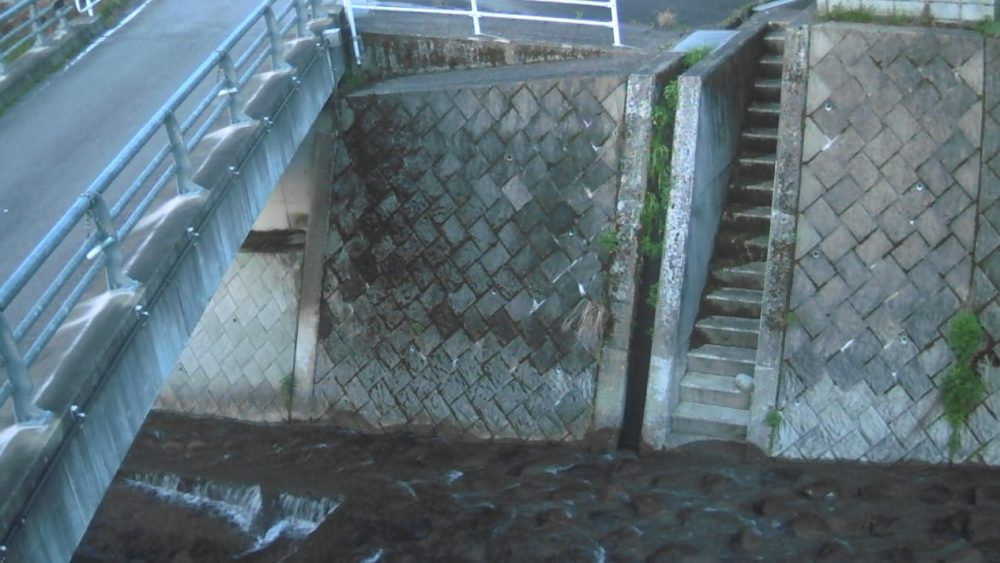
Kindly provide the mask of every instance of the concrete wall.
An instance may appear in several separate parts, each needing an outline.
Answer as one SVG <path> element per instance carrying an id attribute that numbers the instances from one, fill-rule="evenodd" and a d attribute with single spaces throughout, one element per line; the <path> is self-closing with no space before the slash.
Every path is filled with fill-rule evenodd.
<path id="1" fill-rule="evenodd" d="M 293 373 L 302 249 L 282 253 L 240 252 L 232 263 L 181 354 L 180 358 L 153 408 L 195 415 L 219 416 L 251 421 L 270 422 L 280 421 L 288 418 L 288 406 L 281 391 L 283 379 Z"/>
<path id="2" fill-rule="evenodd" d="M 773 447 L 776 454 L 790 458 L 843 459 L 889 462 L 904 460 L 947 462 L 949 427 L 941 412 L 940 389 L 953 357 L 944 337 L 949 322 L 958 311 L 972 308 L 992 335 L 1000 335 L 995 286 L 998 238 L 993 223 L 998 192 L 996 157 L 1000 141 L 997 117 L 996 43 L 971 32 L 828 24 L 811 28 L 797 237 L 778 402 L 783 418 Z M 1000 372 L 991 368 L 984 373 L 990 394 L 961 431 L 961 446 L 954 459 L 999 464 Z"/>
<path id="3" fill-rule="evenodd" d="M 596 241 L 612 223 L 617 200 L 621 126 L 625 103 L 625 79 L 631 68 L 616 62 L 604 67 L 549 68 L 489 70 L 402 79 L 379 84 L 374 91 L 355 94 L 343 102 L 343 158 L 337 158 L 322 312 L 321 347 L 315 385 L 318 415 L 371 429 L 411 426 L 435 426 L 486 438 L 581 439 L 590 428 L 602 334 L 607 321 L 607 291 Z"/>
<path id="4" fill-rule="evenodd" d="M 753 74 L 762 49 L 762 39 L 767 24 L 760 22 L 750 26 L 679 78 L 680 94 L 674 137 L 672 164 L 674 183 L 671 193 L 660 274 L 659 291 L 642 436 L 644 442 L 654 447 L 662 447 L 670 430 L 670 415 L 678 400 L 679 382 L 685 370 L 685 356 L 708 274 L 708 267 L 729 181 L 731 167 L 738 150 L 744 113 L 751 94 Z"/>
<path id="5" fill-rule="evenodd" d="M 834 9 L 849 10 L 864 8 L 883 16 L 902 16 L 912 18 L 927 16 L 937 21 L 950 22 L 976 22 L 998 17 L 996 0 L 932 0 L 928 1 L 918 0 L 819 0 L 816 5 L 820 13 L 826 13 Z"/>
<path id="6" fill-rule="evenodd" d="M 616 437 L 623 423 L 628 385 L 628 367 L 637 289 L 638 251 L 638 237 L 640 226 L 640 214 L 648 185 L 649 153 L 652 135 L 652 112 L 665 84 L 681 70 L 681 53 L 667 52 L 651 58 L 628 77 L 627 87 L 620 183 L 617 208 L 616 228 L 619 248 L 612 255 L 609 266 L 610 278 L 610 308 L 614 322 L 604 344 L 601 359 L 599 384 L 595 403 L 594 424 L 596 429 L 611 429 Z"/>

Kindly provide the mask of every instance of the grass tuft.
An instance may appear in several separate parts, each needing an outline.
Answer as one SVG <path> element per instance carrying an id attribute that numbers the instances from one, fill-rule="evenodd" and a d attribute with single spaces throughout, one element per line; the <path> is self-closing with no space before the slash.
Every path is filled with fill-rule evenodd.
<path id="1" fill-rule="evenodd" d="M 951 430 L 948 443 L 950 457 L 954 457 L 960 447 L 960 432 L 971 414 L 986 397 L 986 388 L 974 360 L 982 345 L 982 327 L 978 318 L 968 311 L 962 311 L 953 318 L 949 326 L 947 341 L 953 353 L 955 360 L 946 377 L 941 390 L 941 399 L 945 418 L 949 424 Z"/>

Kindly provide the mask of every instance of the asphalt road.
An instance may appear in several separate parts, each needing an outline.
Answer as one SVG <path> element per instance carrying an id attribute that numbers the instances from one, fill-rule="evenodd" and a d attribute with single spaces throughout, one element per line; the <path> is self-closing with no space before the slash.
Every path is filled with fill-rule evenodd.
<path id="1" fill-rule="evenodd" d="M 211 51 L 259 4 L 259 0 L 151 0 L 140 4 L 135 17 L 97 45 L 81 59 L 51 76 L 0 118 L 0 280 L 5 280 L 59 217 L 159 107 Z"/>

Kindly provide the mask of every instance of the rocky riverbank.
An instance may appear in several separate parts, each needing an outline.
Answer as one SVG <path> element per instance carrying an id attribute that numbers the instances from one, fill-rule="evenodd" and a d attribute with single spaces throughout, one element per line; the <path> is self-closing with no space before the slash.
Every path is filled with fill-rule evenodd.
<path id="1" fill-rule="evenodd" d="M 514 561 L 897 561 L 1000 561 L 1000 471 L 977 467 L 883 466 L 837 463 L 798 463 L 772 460 L 750 447 L 716 442 L 693 444 L 671 452 L 637 455 L 633 452 L 591 453 L 581 446 L 478 443 L 406 433 L 371 437 L 323 425 L 261 426 L 153 413 L 147 421 L 84 540 L 76 561 L 367 561 Z M 127 475 L 154 472 L 227 483 L 259 485 L 263 491 L 339 499 L 340 504 L 307 538 L 277 536 L 263 544 L 235 531 L 232 524 L 193 505 L 180 505 L 124 482 Z"/>

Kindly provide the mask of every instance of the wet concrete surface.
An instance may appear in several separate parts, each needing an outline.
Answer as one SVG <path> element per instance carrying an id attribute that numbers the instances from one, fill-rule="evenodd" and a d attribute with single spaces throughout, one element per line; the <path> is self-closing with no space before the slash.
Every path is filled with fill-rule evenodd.
<path id="1" fill-rule="evenodd" d="M 329 426 L 303 425 L 264 426 L 152 413 L 130 451 L 119 476 L 91 524 L 76 561 L 369 561 L 512 561 L 664 561 L 1000 561 L 1000 471 L 983 467 L 883 466 L 842 463 L 797 463 L 769 459 L 754 448 L 718 442 L 691 444 L 669 452 L 600 454 L 580 445 L 531 445 L 515 443 L 468 443 L 459 438 L 405 433 L 369 437 Z M 228 483 L 257 483 L 265 491 L 334 498 L 342 503 L 305 540 L 279 539 L 256 552 L 223 520 L 124 485 L 124 475 L 157 472 Z"/>

